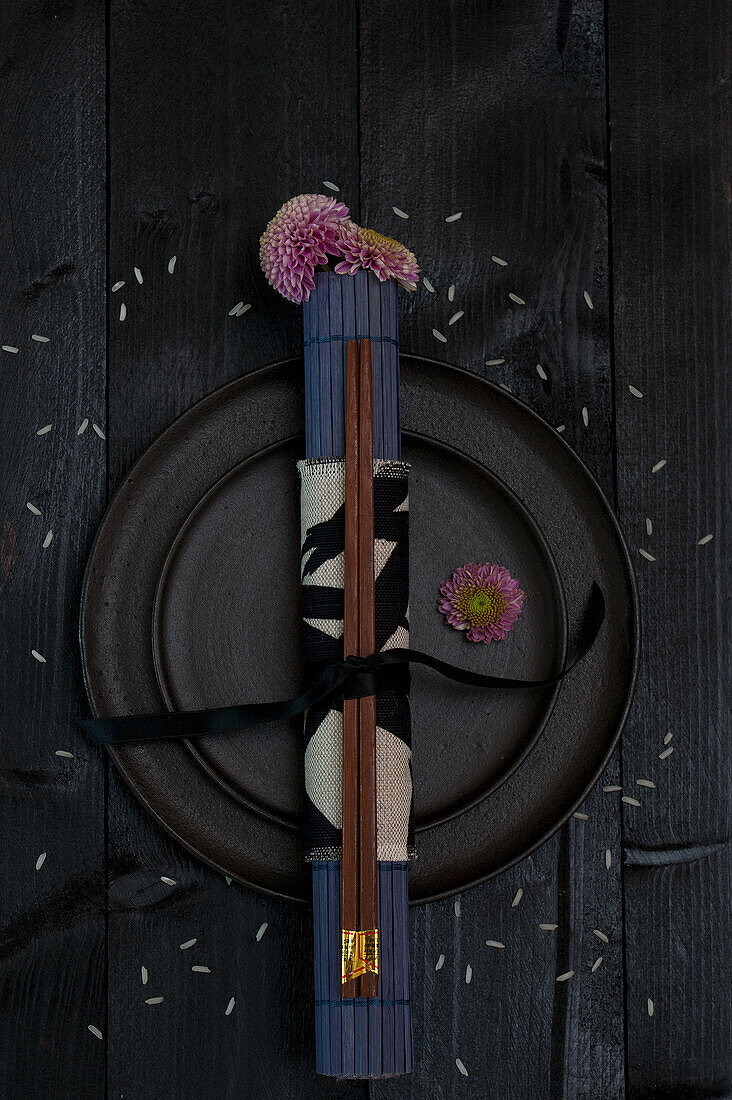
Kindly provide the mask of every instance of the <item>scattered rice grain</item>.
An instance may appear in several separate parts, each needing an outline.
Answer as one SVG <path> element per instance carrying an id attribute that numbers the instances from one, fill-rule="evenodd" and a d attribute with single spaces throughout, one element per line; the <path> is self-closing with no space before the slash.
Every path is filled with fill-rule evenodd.
<path id="1" fill-rule="evenodd" d="M 111 289 L 114 294 L 125 285 L 125 280 L 121 280 L 114 283 Z"/>
<path id="2" fill-rule="evenodd" d="M 557 976 L 556 981 L 557 983 L 564 982 L 568 980 L 576 973 L 572 970 L 569 971 Z"/>
<path id="3" fill-rule="evenodd" d="M 491 256 L 491 260 L 495 263 L 500 266 L 507 266 L 508 262 L 501 258 L 496 255 Z"/>
<path id="4" fill-rule="evenodd" d="M 170 274 L 173 274 L 174 272 L 177 259 L 177 255 L 173 255 L 168 262 L 167 269 Z"/>
<path id="5" fill-rule="evenodd" d="M 582 407 L 582 419 L 585 427 L 588 427 L 589 423 L 589 415 L 587 407 Z"/>
<path id="6" fill-rule="evenodd" d="M 594 973 L 599 968 L 603 961 L 603 957 L 601 956 L 596 959 L 591 968 L 591 972 Z"/>
<path id="7" fill-rule="evenodd" d="M 438 330 L 433 328 L 432 332 L 434 337 L 440 341 L 440 342 L 447 343 L 447 338 Z"/>
<path id="8" fill-rule="evenodd" d="M 583 290 L 583 296 L 585 301 L 589 309 L 593 311 L 594 307 L 593 302 L 589 293 L 587 290 Z"/>
<path id="9" fill-rule="evenodd" d="M 698 541 L 698 545 L 701 546 L 705 545 L 711 541 L 714 537 L 712 533 L 711 533 L 704 536 Z"/>
<path id="10" fill-rule="evenodd" d="M 561 433 L 565 431 L 566 425 L 562 424 L 558 426 L 557 425 L 556 431 L 561 434 Z"/>
<path id="11" fill-rule="evenodd" d="M 244 304 L 243 299 L 234 305 L 228 312 L 228 316 L 232 317 L 236 315 L 238 311 Z"/>
<path id="12" fill-rule="evenodd" d="M 466 1077 L 469 1077 L 468 1071 L 464 1064 L 460 1058 L 456 1058 L 455 1061 L 456 1066 L 461 1074 Z"/>
<path id="13" fill-rule="evenodd" d="M 251 309 L 251 303 L 245 303 L 238 308 L 235 315 L 237 317 L 243 316 L 247 312 Z"/>
<path id="14" fill-rule="evenodd" d="M 125 320 L 127 315 L 127 308 L 124 302 L 120 304 L 119 319 L 121 322 Z"/>
<path id="15" fill-rule="evenodd" d="M 445 961 L 445 955 L 441 953 L 435 965 L 435 971 L 441 970 L 444 965 Z"/>
<path id="16" fill-rule="evenodd" d="M 52 424 L 48 424 L 37 430 L 36 433 L 37 436 L 42 436 L 49 433 L 52 429 Z"/>
<path id="17" fill-rule="evenodd" d="M 605 854 L 605 863 L 606 869 L 610 869 L 612 864 L 612 854 L 610 849 L 606 849 Z"/>
<path id="18" fill-rule="evenodd" d="M 211 969 L 205 966 L 197 965 L 193 965 L 191 968 L 192 972 L 198 973 L 202 973 L 211 974 Z"/>
<path id="19" fill-rule="evenodd" d="M 227 885 L 231 885 L 233 880 L 232 879 L 230 876 L 225 876 L 225 880 L 227 884 Z"/>
<path id="20" fill-rule="evenodd" d="M 635 387 L 633 385 L 629 385 L 629 392 L 634 396 L 639 399 L 643 398 L 643 393 Z"/>
<path id="21" fill-rule="evenodd" d="M 50 546 L 53 539 L 53 531 L 51 528 L 47 533 L 43 541 L 42 546 L 45 549 Z"/>
<path id="22" fill-rule="evenodd" d="M 497 949 L 505 949 L 505 944 L 499 941 L 489 940 L 484 941 L 487 946 Z"/>
<path id="23" fill-rule="evenodd" d="M 198 942 L 197 938 L 192 938 L 179 945 L 180 950 L 188 950 Z"/>
<path id="24" fill-rule="evenodd" d="M 500 359 L 495 359 L 487 360 L 486 363 L 487 366 L 495 366 L 505 364 L 506 360 L 502 358 L 498 358 Z"/>
<path id="25" fill-rule="evenodd" d="M 659 755 L 659 759 L 663 760 L 668 758 L 672 754 L 674 750 L 672 746 L 666 749 Z"/>
<path id="26" fill-rule="evenodd" d="M 469 963 L 466 967 L 465 978 L 465 983 L 470 984 L 472 980 L 473 972 L 472 966 Z"/>
<path id="27" fill-rule="evenodd" d="M 672 732 L 669 732 L 665 735 L 664 740 L 664 744 L 668 744 L 673 738 L 673 736 L 674 736 Z"/>
<path id="28" fill-rule="evenodd" d="M 323 180 L 323 186 L 335 192 L 339 192 L 340 188 L 336 184 L 329 180 Z"/>
<path id="29" fill-rule="evenodd" d="M 523 888 L 519 888 L 516 892 L 511 903 L 511 907 L 517 907 L 520 902 L 523 895 Z"/>
<path id="30" fill-rule="evenodd" d="M 257 932 L 255 938 L 257 942 L 261 941 L 268 927 L 268 922 L 262 923 Z"/>
<path id="31" fill-rule="evenodd" d="M 622 791 L 622 787 L 618 785 L 610 785 L 602 787 L 603 792 L 609 793 Z"/>
<path id="32" fill-rule="evenodd" d="M 542 380 L 546 381 L 548 380 L 548 376 L 542 364 L 537 364 L 536 366 L 537 372 Z"/>
<path id="33" fill-rule="evenodd" d="M 662 459 L 657 462 L 653 465 L 651 473 L 655 473 L 659 471 L 668 464 L 666 459 Z"/>
<path id="34" fill-rule="evenodd" d="M 33 333 L 31 337 L 35 342 L 45 343 L 50 342 L 50 338 L 39 334 Z"/>
<path id="35" fill-rule="evenodd" d="M 435 289 L 433 285 L 430 280 L 425 277 L 422 278 L 422 283 L 426 290 L 431 293 L 435 293 Z"/>
<path id="36" fill-rule="evenodd" d="M 449 302 L 453 302 L 455 294 L 455 284 L 451 284 L 448 289 L 447 293 L 447 297 Z"/>
<path id="37" fill-rule="evenodd" d="M 520 297 L 512 292 L 509 292 L 508 296 L 511 301 L 518 305 L 522 306 L 526 304 L 524 300 Z"/>
<path id="38" fill-rule="evenodd" d="M 647 1001 L 647 1012 L 649 1017 L 652 1017 L 654 1014 L 654 1007 L 655 1009 L 654 1003 L 652 999 L 648 998 Z"/>
<path id="39" fill-rule="evenodd" d="M 576 819 L 585 821 L 589 820 L 589 816 L 585 813 L 579 812 L 575 812 L 572 816 Z"/>
<path id="40" fill-rule="evenodd" d="M 65 750 L 55 750 L 55 755 L 62 758 L 70 759 L 74 759 L 74 754 L 69 751 Z"/>
<path id="41" fill-rule="evenodd" d="M 161 1003 L 165 1000 L 163 996 L 158 996 L 156 997 L 149 998 L 145 1000 L 145 1003 L 149 1005 L 156 1005 Z"/>
<path id="42" fill-rule="evenodd" d="M 143 965 L 141 968 L 141 981 L 144 986 L 148 983 L 149 975 L 147 967 Z"/>
<path id="43" fill-rule="evenodd" d="M 464 316 L 464 311 L 460 310 L 451 316 L 448 322 L 448 325 L 451 326 L 457 322 L 461 318 Z"/>
<path id="44" fill-rule="evenodd" d="M 461 914 L 461 904 L 459 900 L 455 900 L 453 908 L 454 908 L 454 915 L 459 918 Z"/>
<path id="45" fill-rule="evenodd" d="M 38 857 L 35 864 L 35 869 L 40 870 L 46 860 L 47 854 L 46 852 L 42 852 Z"/>
<path id="46" fill-rule="evenodd" d="M 603 942 L 607 944 L 609 941 L 607 935 L 598 929 L 593 929 L 593 934 Z"/>
<path id="47" fill-rule="evenodd" d="M 133 268 L 135 277 L 139 284 L 143 285 L 143 277 L 141 271 L 138 266 Z"/>
<path id="48" fill-rule="evenodd" d="M 396 216 L 403 219 L 408 219 L 410 215 L 399 208 L 393 205 L 392 209 Z"/>
<path id="49" fill-rule="evenodd" d="M 32 656 L 40 663 L 47 663 L 45 657 L 38 651 L 32 648 L 31 652 Z"/>
<path id="50" fill-rule="evenodd" d="M 87 1027 L 90 1032 L 96 1037 L 101 1040 L 103 1039 L 103 1035 L 100 1029 L 92 1024 L 87 1025 Z"/>
<path id="51" fill-rule="evenodd" d="M 19 348 L 15 346 L 7 345 L 2 345 L 2 350 L 9 353 L 13 354 L 17 354 L 19 352 Z"/>
<path id="52" fill-rule="evenodd" d="M 640 801 L 632 797 L 623 795 L 621 798 L 621 801 L 626 804 L 639 807 L 642 803 Z"/>
<path id="53" fill-rule="evenodd" d="M 41 516 L 42 512 L 31 502 L 27 502 L 26 505 L 27 509 L 35 516 Z"/>
<path id="54" fill-rule="evenodd" d="M 646 532 L 650 537 L 653 533 L 653 524 L 651 519 L 648 516 L 645 521 Z"/>
<path id="55" fill-rule="evenodd" d="M 231 1014 L 235 1006 L 235 998 L 232 996 L 228 1003 L 225 1011 L 225 1015 L 228 1016 Z"/>
<path id="56" fill-rule="evenodd" d="M 176 880 L 173 879 L 167 876 L 161 876 L 160 879 L 162 882 L 168 885 L 177 885 Z"/>
<path id="57" fill-rule="evenodd" d="M 638 786 L 655 789 L 656 785 L 655 783 L 649 780 L 645 779 L 636 779 L 635 781 Z"/>
<path id="58" fill-rule="evenodd" d="M 650 562 L 655 562 L 656 558 L 644 549 L 642 548 L 638 548 L 639 554 L 646 560 Z"/>
<path id="59" fill-rule="evenodd" d="M 94 431 L 100 439 L 104 440 L 106 438 L 105 434 L 99 425 L 94 422 L 92 426 Z"/>
<path id="60" fill-rule="evenodd" d="M 84 418 L 77 431 L 78 436 L 82 435 L 86 430 L 88 428 L 89 422 L 88 418 Z"/>
<path id="61" fill-rule="evenodd" d="M 540 923 L 539 928 L 540 930 L 549 931 L 553 931 L 558 928 L 558 924 Z"/>
<path id="62" fill-rule="evenodd" d="M 452 223 L 462 218 L 462 212 L 458 212 L 444 218 L 446 223 Z"/>

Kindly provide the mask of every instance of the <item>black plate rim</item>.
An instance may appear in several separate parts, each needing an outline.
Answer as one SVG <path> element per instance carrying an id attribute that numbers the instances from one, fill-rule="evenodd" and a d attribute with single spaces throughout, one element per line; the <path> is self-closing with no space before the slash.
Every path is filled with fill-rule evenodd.
<path id="1" fill-rule="evenodd" d="M 639 594 L 635 572 L 627 543 L 614 511 L 593 473 L 555 428 L 518 397 L 477 373 L 460 366 L 416 353 L 400 351 L 400 357 L 425 363 L 440 370 L 447 370 L 471 383 L 480 382 L 534 421 L 543 432 L 547 430 L 579 467 L 602 504 L 617 537 L 628 579 L 632 608 L 633 641 L 629 680 L 624 703 L 607 750 L 586 787 L 563 815 L 523 850 L 468 882 L 417 898 L 410 898 L 409 906 L 422 905 L 454 896 L 503 874 L 534 853 L 553 836 L 572 816 L 598 782 L 617 746 L 626 723 L 637 685 L 642 642 Z M 152 806 L 138 783 L 129 776 L 114 746 L 109 746 L 108 751 L 125 783 L 150 816 L 177 842 L 204 864 L 265 896 L 308 905 L 310 900 L 237 876 L 229 876 L 229 871 L 214 859 L 204 854 L 190 841 L 179 836 L 162 818 Z M 240 384 L 243 378 L 254 380 L 301 363 L 302 356 L 294 356 L 257 367 L 209 391 L 171 421 L 164 430 L 149 443 L 135 460 L 130 472 L 139 466 L 159 442 L 160 435 L 172 430 L 185 417 L 196 411 L 216 394 L 223 399 Z M 87 601 L 94 553 L 100 541 L 107 514 L 125 489 L 127 478 L 123 478 L 109 501 L 91 544 L 83 575 L 80 603 L 79 640 L 84 688 L 93 711 L 92 691 L 87 672 L 87 653 L 84 630 Z"/>

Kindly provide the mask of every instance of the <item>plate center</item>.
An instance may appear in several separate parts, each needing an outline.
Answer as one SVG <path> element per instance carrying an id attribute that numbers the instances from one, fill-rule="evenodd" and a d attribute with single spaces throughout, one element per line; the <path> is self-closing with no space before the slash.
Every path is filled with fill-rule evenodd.
<path id="1" fill-rule="evenodd" d="M 152 631 L 156 671 L 163 696 L 172 709 L 187 710 L 288 697 L 301 691 L 299 619 L 299 486 L 295 466 L 301 443 L 288 441 L 251 458 L 223 477 L 199 502 L 177 536 L 159 580 Z M 410 462 L 410 597 L 411 645 L 461 666 L 496 675 L 543 678 L 560 666 L 565 646 L 565 608 L 557 570 L 539 529 L 515 496 L 485 470 L 449 448 L 426 439 L 406 437 L 404 457 Z M 495 692 L 466 688 L 415 667 L 411 692 L 416 824 L 419 829 L 452 817 L 486 796 L 510 774 L 535 741 L 551 710 L 555 689 Z M 230 737 L 202 738 L 190 744 L 200 763 L 230 794 L 266 817 L 298 829 L 303 800 L 301 720 L 262 726 Z M 436 608 L 441 580 L 468 561 L 490 561 L 506 567 L 527 594 L 522 615 L 505 642 L 486 645 L 467 642 L 464 635 L 449 628 Z"/>

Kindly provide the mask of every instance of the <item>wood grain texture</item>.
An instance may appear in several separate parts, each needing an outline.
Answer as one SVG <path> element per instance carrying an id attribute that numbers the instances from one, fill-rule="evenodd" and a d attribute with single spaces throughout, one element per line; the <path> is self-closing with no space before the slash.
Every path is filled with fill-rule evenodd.
<path id="1" fill-rule="evenodd" d="M 3 854 L 0 863 L 0 1096 L 95 1099 L 105 1094 L 105 1044 L 87 1030 L 90 1023 L 106 1035 L 104 763 L 73 722 L 84 700 L 77 643 L 78 603 L 83 566 L 105 502 L 105 445 L 90 425 L 105 426 L 105 243 L 104 6 L 84 0 L 41 7 L 12 1 L 4 7 L 0 71 L 0 130 L 2 134 L 0 228 L 0 342 L 19 352 L 0 351 L 0 512 L 4 531 L 0 596 L 0 712 L 2 716 L 0 827 Z M 84 417 L 91 423 L 84 435 L 76 435 Z M 48 344 L 31 340 L 33 333 L 49 337 Z M 33 659 L 32 649 L 45 656 L 45 664 Z M 34 515 L 25 506 L 29 500 L 42 514 Z M 57 757 L 56 750 L 74 753 L 72 758 Z M 54 538 L 44 550 L 48 530 Z"/>
<path id="2" fill-rule="evenodd" d="M 609 25 L 614 307 L 619 513 L 632 545 L 648 550 L 656 561 L 636 560 L 644 618 L 644 652 L 636 700 L 624 740 L 623 783 L 643 804 L 624 807 L 628 1054 L 629 1094 L 634 1097 L 727 1097 L 732 1090 L 732 1064 L 729 1041 L 730 983 L 729 961 L 730 801 L 721 795 L 729 779 L 729 713 L 721 685 L 729 684 L 729 621 L 722 604 L 729 554 L 724 518 L 729 516 L 730 335 L 729 266 L 729 112 L 724 90 L 729 29 L 729 5 L 708 2 L 635 7 L 621 0 L 610 7 Z M 653 780 L 658 789 L 639 790 L 637 777 Z M 668 732 L 673 755 L 659 760 Z M 654 1000 L 654 1018 L 647 1015 L 647 998 Z M 629 394 L 629 384 L 644 394 L 641 400 Z M 715 538 L 701 547 L 697 542 L 708 533 Z M 653 466 L 663 458 L 668 464 L 653 474 Z M 646 516 L 652 520 L 653 535 L 646 534 Z"/>
<path id="3" fill-rule="evenodd" d="M 362 7 L 361 50 L 362 205 L 364 221 L 398 237 L 414 250 L 436 291 L 401 296 L 401 345 L 472 368 L 509 387 L 555 425 L 566 424 L 566 437 L 612 493 L 612 402 L 608 310 L 603 9 L 600 3 L 460 4 L 422 6 L 412 21 L 394 20 L 392 5 L 379 1 Z M 459 919 L 449 901 L 416 913 L 412 931 L 416 1069 L 410 1080 L 372 1088 L 373 1096 L 451 1096 L 461 1085 L 505 1098 L 624 1096 L 622 912 L 620 882 L 618 799 L 598 791 L 588 801 L 589 822 L 575 821 L 520 868 L 464 896 Z M 601 945 L 591 928 L 605 930 L 613 944 L 598 972 L 589 971 Z M 471 1075 L 463 1082 L 454 1063 L 459 1056 Z M 556 976 L 571 969 L 577 973 L 566 983 L 555 983 Z M 485 947 L 486 938 L 507 942 L 504 950 Z M 559 923 L 557 933 L 541 932 L 538 923 Z M 514 910 L 509 903 L 520 886 L 526 893 Z M 605 783 L 617 782 L 617 762 L 612 763 Z M 605 867 L 604 849 L 616 853 L 609 872 Z M 391 213 L 394 204 L 410 215 L 408 222 Z M 474 980 L 465 987 L 466 965 L 474 966 Z M 433 967 L 443 952 L 448 960 L 440 972 Z M 488 1005 L 488 1029 L 477 1021 Z M 433 327 L 447 337 L 447 344 L 432 336 Z M 465 315 L 450 326 L 449 319 L 461 309 Z M 583 427 L 582 408 L 588 409 L 589 428 Z M 594 308 L 590 311 L 582 292 L 587 289 Z M 509 292 L 524 300 L 524 306 L 511 302 Z M 541 379 L 535 365 L 542 364 L 548 380 Z"/>
<path id="4" fill-rule="evenodd" d="M 322 178 L 334 178 L 344 188 L 357 179 L 355 57 L 356 30 L 352 6 L 326 2 L 304 20 L 301 7 L 286 1 L 260 7 L 240 1 L 219 7 L 197 0 L 185 5 L 128 0 L 112 6 L 110 28 L 110 280 L 126 279 L 125 288 L 110 297 L 110 487 L 114 488 L 145 445 L 177 414 L 224 381 L 265 362 L 298 352 L 302 346 L 301 311 L 274 294 L 262 277 L 258 257 L 258 237 L 280 203 L 300 191 L 322 191 Z M 118 902 L 110 914 L 109 952 L 110 1002 L 109 1092 L 144 1100 L 163 1097 L 288 1098 L 366 1095 L 361 1084 L 342 1086 L 315 1078 L 311 916 L 236 887 L 190 860 L 142 812 L 114 776 L 110 788 L 110 878 Z M 253 304 L 242 318 L 227 316 L 238 300 Z M 180 953 L 179 943 L 198 936 L 196 949 Z M 263 920 L 271 925 L 259 944 L 253 938 Z M 211 975 L 190 973 L 195 962 L 211 967 Z M 140 985 L 140 965 L 149 966 L 149 985 Z M 163 1004 L 145 1005 L 146 996 L 164 995 Z M 118 321 L 120 300 L 127 302 L 127 320 Z M 237 996 L 233 1014 L 224 1016 L 230 996 Z M 178 256 L 173 276 L 166 270 L 170 256 Z M 145 282 L 139 286 L 132 271 L 139 266 Z M 176 880 L 174 887 L 159 883 L 161 874 Z"/>

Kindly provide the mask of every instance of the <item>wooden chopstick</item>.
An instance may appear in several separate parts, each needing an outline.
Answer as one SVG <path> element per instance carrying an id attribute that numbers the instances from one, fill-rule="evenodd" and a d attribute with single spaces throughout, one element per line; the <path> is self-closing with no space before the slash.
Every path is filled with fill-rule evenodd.
<path id="1" fill-rule="evenodd" d="M 359 656 L 367 656 L 375 651 L 374 515 L 373 492 L 373 407 L 371 348 L 370 340 L 362 340 L 360 344 L 359 370 L 358 512 Z M 378 927 L 377 896 L 376 794 L 376 697 L 371 695 L 359 699 L 359 811 L 358 818 L 359 840 L 359 912 L 360 928 L 370 930 Z M 378 994 L 378 975 L 368 971 L 361 979 L 361 996 L 375 998 Z"/>
<path id="2" fill-rule="evenodd" d="M 344 607 L 344 657 L 359 652 L 359 579 L 358 575 L 359 547 L 359 369 L 357 341 L 348 341 L 346 366 L 345 471 Z M 352 930 L 359 929 L 359 780 L 359 699 L 345 699 L 343 704 L 342 825 L 341 904 L 341 929 Z M 360 995 L 360 979 L 356 978 L 341 984 L 341 997 L 354 997 Z"/>

